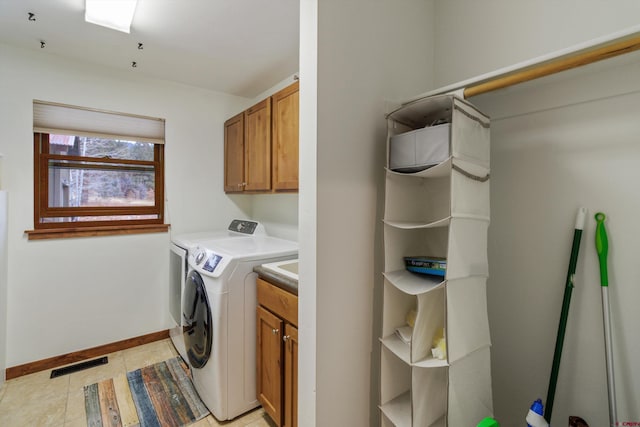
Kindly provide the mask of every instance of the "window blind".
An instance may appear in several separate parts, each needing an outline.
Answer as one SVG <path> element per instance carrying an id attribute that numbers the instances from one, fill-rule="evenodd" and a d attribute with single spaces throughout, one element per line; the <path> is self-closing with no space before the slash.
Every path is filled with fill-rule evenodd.
<path id="1" fill-rule="evenodd" d="M 149 142 L 157 144 L 164 144 L 165 138 L 165 119 L 106 111 L 34 100 L 33 105 L 33 126 L 34 132 L 67 135 L 96 137 Z"/>

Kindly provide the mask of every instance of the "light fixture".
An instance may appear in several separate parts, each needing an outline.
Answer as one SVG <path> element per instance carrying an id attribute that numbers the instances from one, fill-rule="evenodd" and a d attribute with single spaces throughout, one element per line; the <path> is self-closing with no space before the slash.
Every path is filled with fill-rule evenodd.
<path id="1" fill-rule="evenodd" d="M 129 33 L 131 24 L 137 5 L 137 0 L 85 0 L 85 21 L 91 23 L 124 32 Z"/>

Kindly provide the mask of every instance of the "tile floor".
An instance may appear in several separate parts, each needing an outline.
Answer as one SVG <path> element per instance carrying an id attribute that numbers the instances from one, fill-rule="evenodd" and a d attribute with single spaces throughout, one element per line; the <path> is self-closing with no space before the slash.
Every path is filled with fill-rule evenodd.
<path id="1" fill-rule="evenodd" d="M 57 427 L 86 427 L 83 386 L 93 383 L 177 356 L 177 352 L 169 339 L 159 341 L 106 355 L 110 358 L 108 364 L 50 379 L 51 370 L 44 371 L 9 380 L 0 389 L 0 427 L 23 427 L 27 426 L 42 427 L 48 426 Z M 263 410 L 259 408 L 229 422 L 219 422 L 211 415 L 191 425 L 193 427 L 210 427 L 214 426 L 237 427 L 275 427 Z"/>

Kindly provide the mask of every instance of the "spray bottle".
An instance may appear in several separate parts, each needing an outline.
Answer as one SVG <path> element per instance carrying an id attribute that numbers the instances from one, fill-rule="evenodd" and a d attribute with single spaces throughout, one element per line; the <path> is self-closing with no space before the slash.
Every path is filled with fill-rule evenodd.
<path id="1" fill-rule="evenodd" d="M 543 416 L 544 410 L 543 405 L 541 399 L 537 399 L 532 405 L 526 417 L 527 427 L 549 427 L 549 425 Z"/>

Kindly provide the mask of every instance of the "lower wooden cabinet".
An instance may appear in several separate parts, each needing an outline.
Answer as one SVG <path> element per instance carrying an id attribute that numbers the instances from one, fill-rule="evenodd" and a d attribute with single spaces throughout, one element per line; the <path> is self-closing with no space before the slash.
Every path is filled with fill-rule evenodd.
<path id="1" fill-rule="evenodd" d="M 278 287 L 258 278 L 257 283 L 258 304 L 257 311 L 257 389 L 258 399 L 266 412 L 279 427 L 293 427 L 297 425 L 298 338 L 297 323 L 297 296 L 285 291 Z"/>
<path id="2" fill-rule="evenodd" d="M 277 425 L 281 425 L 282 417 L 282 393 L 283 389 L 282 374 L 282 335 L 283 321 L 259 305 L 257 308 L 257 385 L 258 399 L 262 405 L 265 411 Z"/>
<path id="3" fill-rule="evenodd" d="M 298 409 L 297 401 L 298 387 L 298 332 L 297 328 L 289 324 L 285 324 L 284 348 L 285 361 L 284 384 L 284 422 L 283 426 L 288 427 L 297 427 Z"/>

